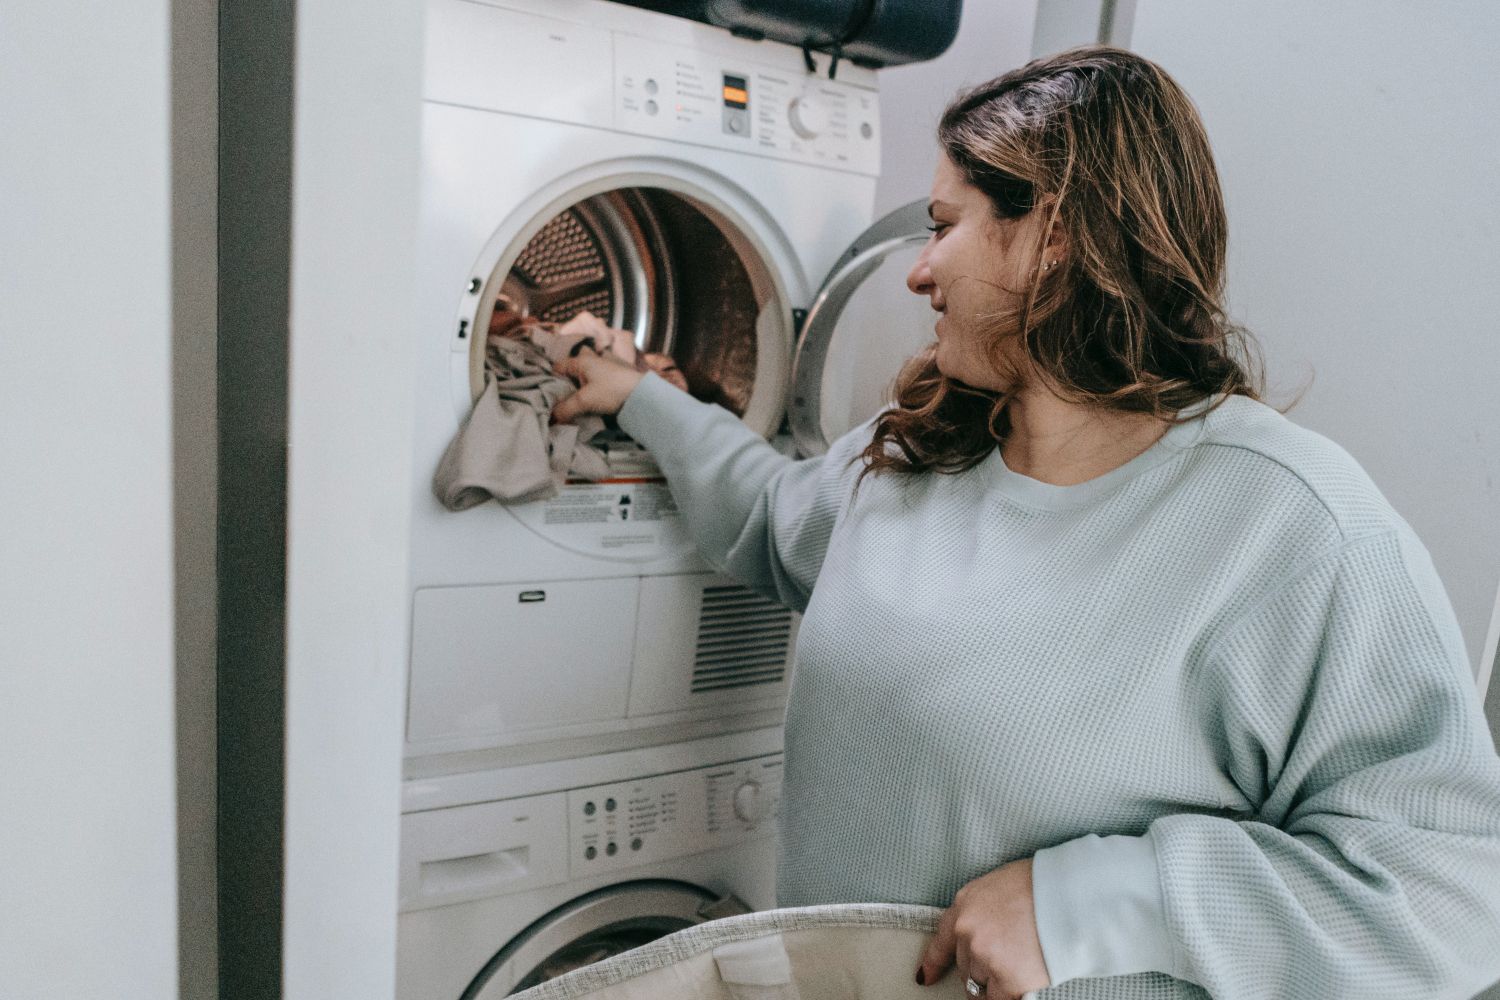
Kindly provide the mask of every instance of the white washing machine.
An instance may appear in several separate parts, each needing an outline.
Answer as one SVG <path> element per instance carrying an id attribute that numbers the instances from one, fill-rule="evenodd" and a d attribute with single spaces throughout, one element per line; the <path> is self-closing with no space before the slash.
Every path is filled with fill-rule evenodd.
<path id="1" fill-rule="evenodd" d="M 734 907 L 772 905 L 782 717 L 796 623 L 793 613 L 712 572 L 696 554 L 651 456 L 625 438 L 611 441 L 609 479 L 568 484 L 550 501 L 449 512 L 432 496 L 431 474 L 482 387 L 484 335 L 500 295 L 526 313 L 561 322 L 585 308 L 679 362 L 694 394 L 730 408 L 759 433 L 811 453 L 874 411 L 899 363 L 931 337 L 931 312 L 900 280 L 924 238 L 925 212 L 899 214 L 869 230 L 878 167 L 879 121 L 874 72 L 845 64 L 836 81 L 808 74 L 799 50 L 603 0 L 429 0 L 424 98 L 418 290 L 421 316 L 413 358 L 417 410 L 411 536 L 412 638 L 407 716 L 398 979 L 401 1000 L 503 996 L 548 971 Z"/>
<path id="2" fill-rule="evenodd" d="M 697 740 L 406 784 L 402 828 L 397 980 L 397 1000 L 493 1000 L 698 922 L 774 905 L 774 830 L 781 781 L 780 730 L 774 727 Z"/>

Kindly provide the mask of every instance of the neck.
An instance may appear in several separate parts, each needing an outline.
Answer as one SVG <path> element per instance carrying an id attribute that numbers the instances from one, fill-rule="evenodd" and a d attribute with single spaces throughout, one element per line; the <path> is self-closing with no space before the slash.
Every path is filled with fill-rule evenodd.
<path id="1" fill-rule="evenodd" d="M 1041 386 L 1023 386 L 1006 402 L 1010 429 L 1001 450 L 1004 461 L 1010 470 L 1051 485 L 1077 485 L 1113 470 L 1150 448 L 1171 427 L 1169 422 L 1148 414 L 1128 413 L 1067 402 Z"/>

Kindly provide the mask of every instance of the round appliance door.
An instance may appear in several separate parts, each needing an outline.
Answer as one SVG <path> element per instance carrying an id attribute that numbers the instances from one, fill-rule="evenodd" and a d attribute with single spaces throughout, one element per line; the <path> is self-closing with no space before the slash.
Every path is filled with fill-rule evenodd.
<path id="1" fill-rule="evenodd" d="M 498 952 L 464 993 L 461 1000 L 498 1000 L 579 968 L 603 960 L 695 924 L 750 910 L 733 897 L 722 899 L 696 885 L 668 880 L 643 880 L 602 889 L 565 904 L 534 923 Z"/>
<path id="2" fill-rule="evenodd" d="M 793 333 L 785 257 L 773 249 L 780 234 L 768 231 L 769 221 L 748 216 L 706 187 L 664 174 L 611 175 L 565 189 L 534 212 L 518 209 L 519 227 L 507 220 L 483 252 L 463 296 L 453 352 L 459 419 L 465 418 L 501 359 L 490 344 L 531 324 L 565 324 L 587 311 L 609 329 L 625 331 L 638 367 L 650 367 L 693 396 L 724 406 L 762 436 L 771 436 L 781 423 L 787 391 Z M 615 428 L 592 440 L 603 469 L 589 478 L 570 479 L 556 498 L 506 508 L 533 531 L 562 548 L 601 558 L 645 561 L 692 550 L 663 476 L 650 454 Z"/>
<path id="3" fill-rule="evenodd" d="M 878 220 L 849 246 L 823 285 L 808 311 L 794 358 L 789 422 L 800 454 L 822 455 L 831 443 L 890 405 L 893 382 L 905 362 L 934 343 L 935 316 L 926 297 L 910 293 L 905 278 L 929 238 L 926 200 L 911 203 Z"/>

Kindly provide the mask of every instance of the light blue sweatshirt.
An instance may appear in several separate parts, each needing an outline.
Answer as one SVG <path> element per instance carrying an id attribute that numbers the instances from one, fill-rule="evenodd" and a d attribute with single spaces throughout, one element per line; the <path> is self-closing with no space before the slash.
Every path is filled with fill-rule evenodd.
<path id="1" fill-rule="evenodd" d="M 966 474 L 871 475 L 853 492 L 869 425 L 839 440 L 825 458 L 790 461 L 728 414 L 647 375 L 618 418 L 656 457 L 706 559 L 804 614 L 787 716 L 778 890 L 782 905 L 876 901 L 947 905 L 961 885 L 1016 858 L 1034 857 L 1035 917 L 1055 999 L 1102 1000 L 1193 997 L 1465 1000 L 1500 976 L 1500 772 L 1450 605 L 1423 546 L 1346 452 L 1260 403 L 1239 396 L 1185 424 L 1121 467 L 1076 487 L 1048 485 L 1008 470 L 998 451 Z"/>

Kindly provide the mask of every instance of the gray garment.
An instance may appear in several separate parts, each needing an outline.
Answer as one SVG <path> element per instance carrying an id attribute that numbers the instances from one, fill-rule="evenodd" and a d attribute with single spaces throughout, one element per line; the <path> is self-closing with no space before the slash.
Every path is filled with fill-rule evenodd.
<path id="1" fill-rule="evenodd" d="M 469 417 L 444 452 L 433 478 L 433 491 L 446 508 L 458 512 L 493 498 L 502 503 L 517 503 L 553 497 L 569 476 L 592 480 L 607 478 L 610 469 L 602 452 L 587 443 L 605 427 L 598 416 L 584 416 L 569 424 L 548 424 L 554 405 L 577 390 L 570 380 L 554 373 L 544 345 L 532 341 L 492 335 L 487 342 L 486 384 Z"/>

